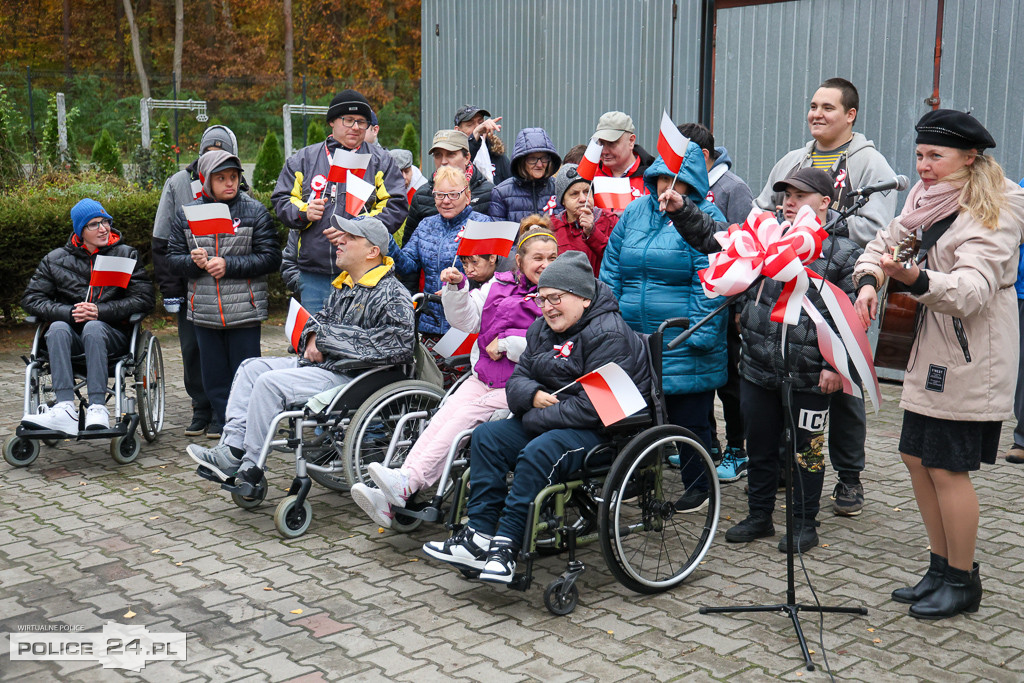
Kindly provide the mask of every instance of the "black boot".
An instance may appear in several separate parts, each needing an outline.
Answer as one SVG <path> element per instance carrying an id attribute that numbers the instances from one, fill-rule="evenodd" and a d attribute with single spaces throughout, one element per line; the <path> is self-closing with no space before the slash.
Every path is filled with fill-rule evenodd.
<path id="1" fill-rule="evenodd" d="M 921 619 L 941 619 L 950 617 L 962 612 L 973 613 L 979 610 L 982 590 L 978 566 L 975 562 L 971 571 L 960 570 L 947 565 L 943 584 L 931 594 L 911 606 L 909 612 L 911 616 Z"/>
<path id="2" fill-rule="evenodd" d="M 936 590 L 942 585 L 948 563 L 946 558 L 931 552 L 930 557 L 930 566 L 923 578 L 914 587 L 906 587 L 895 590 L 891 593 L 892 600 L 905 604 L 914 604 Z"/>

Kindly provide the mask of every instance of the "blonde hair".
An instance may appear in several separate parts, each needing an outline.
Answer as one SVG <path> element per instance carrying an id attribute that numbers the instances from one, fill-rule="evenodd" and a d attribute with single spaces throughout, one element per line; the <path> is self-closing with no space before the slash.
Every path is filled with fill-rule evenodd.
<path id="1" fill-rule="evenodd" d="M 442 166 L 434 173 L 434 182 L 435 186 L 442 181 L 446 181 L 457 187 L 464 186 L 468 188 L 469 182 L 464 172 L 453 166 Z"/>
<path id="2" fill-rule="evenodd" d="M 960 206 L 983 225 L 992 230 L 997 229 L 1001 211 L 1006 201 L 1005 191 L 1005 174 L 999 163 L 991 157 L 973 150 L 960 150 L 967 156 L 973 155 L 974 160 L 972 164 L 966 166 L 943 179 L 948 182 L 963 183 L 959 201 Z"/>
<path id="3" fill-rule="evenodd" d="M 552 222 L 549 216 L 545 215 L 532 214 L 522 219 L 520 223 L 519 236 L 517 252 L 521 256 L 525 254 L 528 241 L 538 238 L 553 242 L 557 245 L 557 241 L 554 236 Z"/>

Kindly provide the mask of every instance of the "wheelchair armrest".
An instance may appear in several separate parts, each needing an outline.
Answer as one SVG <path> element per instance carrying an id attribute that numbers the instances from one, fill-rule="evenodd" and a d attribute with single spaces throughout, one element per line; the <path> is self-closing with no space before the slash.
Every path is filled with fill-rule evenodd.
<path id="1" fill-rule="evenodd" d="M 143 313 L 133 313 L 129 318 L 128 322 L 133 325 L 141 322 L 147 315 Z"/>
<path id="2" fill-rule="evenodd" d="M 34 315 L 30 315 L 25 317 L 25 322 L 31 324 L 36 324 L 40 322 L 37 316 Z"/>
<path id="3" fill-rule="evenodd" d="M 450 369 L 454 369 L 460 367 L 468 366 L 471 358 L 470 354 L 463 354 L 461 355 L 454 356 L 442 360 L 441 365 L 442 365 Z"/>

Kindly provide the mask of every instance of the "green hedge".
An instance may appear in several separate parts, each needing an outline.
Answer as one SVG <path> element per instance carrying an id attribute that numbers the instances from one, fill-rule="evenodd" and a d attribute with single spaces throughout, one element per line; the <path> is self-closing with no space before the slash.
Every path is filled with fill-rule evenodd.
<path id="1" fill-rule="evenodd" d="M 65 244 L 71 233 L 70 209 L 82 198 L 91 197 L 101 202 L 114 219 L 114 226 L 121 234 L 125 242 L 137 248 L 143 261 L 152 276 L 151 237 L 162 184 L 151 190 L 144 190 L 116 178 L 92 173 L 78 175 L 56 174 L 37 179 L 0 196 L 0 254 L 5 255 L 0 260 L 0 306 L 6 323 L 18 322 L 24 314 L 19 305 L 25 288 L 38 263 L 48 252 Z M 287 295 L 283 282 L 277 272 L 270 276 L 271 304 L 275 306 L 285 302 Z M 275 217 L 283 248 L 288 231 Z M 269 194 L 254 193 L 271 211 Z"/>

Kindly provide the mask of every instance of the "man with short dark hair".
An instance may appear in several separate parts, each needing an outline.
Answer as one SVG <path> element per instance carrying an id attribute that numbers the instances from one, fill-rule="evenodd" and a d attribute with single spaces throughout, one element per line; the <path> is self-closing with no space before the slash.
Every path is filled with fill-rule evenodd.
<path id="1" fill-rule="evenodd" d="M 362 179 L 374 187 L 360 215 L 376 216 L 392 234 L 397 231 L 405 220 L 408 210 L 404 181 L 400 171 L 388 152 L 379 146 L 367 143 L 365 139 L 373 117 L 372 109 L 364 96 L 355 90 L 344 90 L 332 100 L 326 118 L 332 132 L 324 142 L 317 142 L 299 150 L 285 162 L 272 196 L 275 211 L 282 222 L 291 229 L 300 231 L 296 256 L 303 304 L 311 314 L 319 310 L 331 292 L 331 283 L 338 274 L 333 248 L 324 234 L 333 216 L 349 217 L 345 210 L 346 182 L 328 182 L 332 157 L 338 149 L 371 155 Z"/>
<path id="2" fill-rule="evenodd" d="M 623 112 L 611 111 L 600 116 L 594 136 L 602 146 L 602 151 L 596 174 L 597 176 L 629 178 L 634 198 L 649 194 L 644 182 L 643 174 L 655 159 L 636 143 L 636 130 L 631 117 Z"/>
<path id="3" fill-rule="evenodd" d="M 497 134 L 501 129 L 500 121 L 503 117 L 491 118 L 490 112 L 474 105 L 464 105 L 457 110 L 454 119 L 455 129 L 465 133 L 469 140 L 470 158 L 475 159 L 482 143 L 486 141 L 488 152 L 491 159 L 492 168 L 490 172 L 492 177 L 491 182 L 496 185 L 508 178 L 512 177 L 511 163 L 505 152 L 505 148 Z"/>

